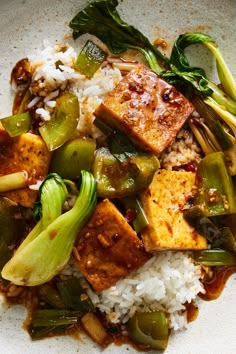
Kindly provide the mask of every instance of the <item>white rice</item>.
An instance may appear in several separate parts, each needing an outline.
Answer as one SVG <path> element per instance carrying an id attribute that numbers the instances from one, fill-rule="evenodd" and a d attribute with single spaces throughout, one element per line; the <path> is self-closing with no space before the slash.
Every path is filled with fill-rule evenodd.
<path id="1" fill-rule="evenodd" d="M 109 320 L 114 323 L 121 322 L 125 323 L 137 311 L 148 311 L 162 309 L 166 310 L 170 316 L 170 328 L 177 330 L 185 328 L 187 323 L 184 303 L 189 303 L 196 298 L 197 294 L 204 291 L 203 287 L 200 281 L 201 274 L 201 270 L 199 266 L 195 265 L 188 254 L 181 252 L 175 252 L 167 251 L 156 255 L 145 264 L 145 265 L 118 282 L 113 286 L 97 294 L 91 292 L 90 295 L 94 303 L 101 311 L 106 313 Z"/>
<path id="2" fill-rule="evenodd" d="M 120 70 L 106 67 L 98 70 L 93 77 L 89 80 L 83 75 L 79 74 L 72 66 L 77 56 L 76 51 L 72 47 L 67 44 L 64 46 L 57 45 L 53 47 L 45 40 L 46 47 L 42 50 L 28 56 L 33 69 L 33 81 L 37 88 L 38 96 L 31 101 L 27 107 L 31 108 L 40 101 L 39 95 L 43 97 L 43 107 L 37 108 L 36 113 L 45 121 L 50 120 L 52 110 L 56 105 L 56 99 L 62 90 L 67 89 L 77 95 L 80 103 L 80 118 L 78 124 L 78 131 L 82 134 L 89 134 L 97 138 L 101 134 L 96 127 L 92 124 L 95 117 L 93 113 L 109 91 L 111 91 L 114 87 L 122 78 Z M 59 61 L 63 64 L 56 65 Z M 63 52 L 59 50 L 63 48 Z"/>
<path id="3" fill-rule="evenodd" d="M 186 315 L 184 303 L 193 301 L 199 292 L 204 292 L 200 281 L 201 273 L 199 266 L 195 265 L 187 253 L 170 251 L 157 254 L 142 267 L 125 278 L 119 281 L 113 286 L 99 294 L 89 291 L 92 300 L 99 309 L 106 314 L 110 321 L 116 323 L 120 321 L 124 323 L 138 311 L 148 311 L 163 309 L 169 313 L 170 327 L 175 330 L 183 329 L 187 324 Z M 29 107 L 39 104 L 36 113 L 40 115 L 43 120 L 49 120 L 59 94 L 66 89 L 77 95 L 80 103 L 80 117 L 77 130 L 82 134 L 89 134 L 98 137 L 100 133 L 93 124 L 94 117 L 93 113 L 109 91 L 122 79 L 121 72 L 117 69 L 106 67 L 99 69 L 90 81 L 73 69 L 73 63 L 77 55 L 74 49 L 67 44 L 63 48 L 59 45 L 52 47 L 46 41 L 44 51 L 39 51 L 29 57 L 34 69 L 33 78 L 38 95 L 29 103 Z M 177 140 L 181 140 L 182 145 L 176 143 L 169 149 L 163 157 L 163 165 L 170 166 L 171 162 L 176 161 L 176 154 L 186 156 L 186 148 L 188 153 L 188 160 L 195 159 L 199 152 L 197 148 L 192 149 L 193 137 L 180 133 Z M 71 264 L 62 273 L 66 275 L 74 274 L 71 270 Z M 180 157 L 179 164 L 185 163 Z"/>

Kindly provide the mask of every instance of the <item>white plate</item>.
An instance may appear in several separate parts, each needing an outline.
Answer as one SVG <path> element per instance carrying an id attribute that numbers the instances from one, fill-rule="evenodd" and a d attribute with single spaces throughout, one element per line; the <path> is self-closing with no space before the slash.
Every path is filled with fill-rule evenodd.
<path id="1" fill-rule="evenodd" d="M 235 30 L 236 4 L 235 0 L 200 0 L 196 1 L 184 0 L 145 0 L 124 0 L 119 7 L 123 18 L 137 27 L 152 40 L 158 37 L 165 38 L 170 45 L 179 34 L 190 30 L 203 31 L 213 36 L 221 48 L 234 76 L 236 76 L 236 39 Z M 68 22 L 76 13 L 86 5 L 88 1 L 68 0 L 0 0 L 0 117 L 11 114 L 12 97 L 9 86 L 9 78 L 11 70 L 16 61 L 26 56 L 37 48 L 42 46 L 42 40 L 46 38 L 53 44 L 69 32 Z M 169 345 L 166 354 L 231 354 L 236 353 L 236 337 L 235 333 L 236 323 L 236 287 L 234 274 L 228 282 L 221 297 L 217 300 L 212 302 L 201 302 L 199 318 L 189 326 L 187 330 L 176 334 L 170 338 Z M 30 354 L 98 353 L 102 351 L 87 339 L 78 340 L 65 336 L 33 342 L 29 338 L 28 334 L 22 329 L 22 322 L 25 317 L 25 310 L 19 306 L 9 308 L 5 306 L 0 309 L 0 354 L 7 354 L 20 353 Z M 193 63 L 201 63 L 211 76 L 215 76 L 214 61 L 203 48 L 194 49 Z M 105 354 L 135 353 L 134 349 L 126 346 L 118 347 L 111 346 L 101 352 Z"/>

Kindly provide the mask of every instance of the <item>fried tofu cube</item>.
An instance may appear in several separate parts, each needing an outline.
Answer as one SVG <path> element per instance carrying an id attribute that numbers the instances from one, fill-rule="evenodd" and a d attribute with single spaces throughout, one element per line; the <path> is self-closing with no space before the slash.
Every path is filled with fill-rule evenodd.
<path id="1" fill-rule="evenodd" d="M 95 112 L 96 116 L 108 124 L 126 133 L 136 146 L 140 148 L 158 155 L 169 145 L 173 142 L 178 132 L 181 128 L 194 109 L 193 105 L 174 87 L 161 78 L 150 69 L 142 64 L 137 64 L 133 70 L 124 77 L 108 95 Z"/>
<path id="2" fill-rule="evenodd" d="M 74 252 L 76 259 L 75 263 L 96 291 L 101 291 L 111 286 L 135 269 L 143 265 L 146 261 L 150 259 L 151 255 L 144 250 L 143 244 L 135 232 L 112 202 L 106 199 L 97 205 L 93 214 L 87 225 L 83 228 L 79 234 Z"/>
<path id="3" fill-rule="evenodd" d="M 163 250 L 167 249 L 172 250 L 198 250 L 207 248 L 207 244 L 206 239 L 195 231 L 184 219 L 182 211 L 186 204 L 192 193 L 195 182 L 195 173 L 164 170 L 159 170 L 154 176 L 153 180 L 149 187 L 143 192 L 140 198 L 143 207 L 149 221 L 149 225 L 142 231 L 142 237 L 146 251 Z"/>
<path id="4" fill-rule="evenodd" d="M 46 176 L 48 172 L 51 155 L 47 147 L 42 138 L 38 135 L 26 133 L 14 138 L 10 138 L 4 129 L 0 125 L 0 176 L 22 171 L 26 171 L 28 175 L 28 187 L 3 193 L 1 195 L 9 198 L 26 207 L 32 207 L 38 195 L 38 191 L 28 188 L 32 185 L 37 184 L 38 181 L 42 181 Z"/>

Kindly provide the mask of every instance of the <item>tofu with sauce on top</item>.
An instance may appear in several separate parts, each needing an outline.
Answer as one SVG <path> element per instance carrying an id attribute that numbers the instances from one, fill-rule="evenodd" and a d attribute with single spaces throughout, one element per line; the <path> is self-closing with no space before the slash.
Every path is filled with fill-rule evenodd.
<path id="1" fill-rule="evenodd" d="M 90 220 L 80 232 L 77 239 L 74 250 L 74 255 L 75 263 L 96 291 L 101 291 L 113 285 L 120 279 L 124 277 L 132 271 L 143 265 L 143 264 L 153 256 L 145 251 L 142 242 L 138 237 L 136 233 L 128 223 L 125 218 L 111 201 L 105 199 L 97 205 L 93 214 Z"/>
<path id="2" fill-rule="evenodd" d="M 141 203 L 149 221 L 149 225 L 141 232 L 145 248 L 148 252 L 162 250 L 198 250 L 207 248 L 207 242 L 205 238 L 196 232 L 185 220 L 182 212 L 192 194 L 195 183 L 195 173 L 189 172 L 172 171 L 166 170 L 159 170 L 154 176 L 152 183 L 149 186 L 140 196 Z"/>
<path id="3" fill-rule="evenodd" d="M 124 132 L 133 142 L 137 147 L 158 155 L 168 146 L 173 142 L 178 132 L 194 110 L 194 106 L 173 86 L 168 83 L 151 70 L 142 64 L 137 64 L 134 69 L 125 76 L 107 96 L 95 112 L 95 116 L 110 125 Z"/>
<path id="4" fill-rule="evenodd" d="M 51 157 L 51 154 L 42 138 L 38 135 L 29 133 L 25 133 L 17 137 L 11 138 L 0 124 L 0 176 L 1 176 L 17 172 L 26 172 L 28 176 L 28 180 L 27 181 L 28 187 L 2 193 L 1 196 L 5 196 L 22 205 L 28 207 L 33 207 L 33 203 L 36 201 L 38 194 L 37 190 L 30 189 L 30 186 L 34 185 L 43 180 L 47 176 Z"/>

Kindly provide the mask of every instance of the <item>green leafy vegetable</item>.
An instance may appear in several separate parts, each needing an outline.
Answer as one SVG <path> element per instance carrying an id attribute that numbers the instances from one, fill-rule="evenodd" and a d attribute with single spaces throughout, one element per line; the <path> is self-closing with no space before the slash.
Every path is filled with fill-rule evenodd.
<path id="1" fill-rule="evenodd" d="M 129 49 L 134 49 L 141 52 L 144 55 L 150 66 L 154 71 L 159 72 L 162 70 L 158 63 L 157 58 L 165 62 L 168 62 L 167 58 L 154 46 L 150 42 L 141 32 L 121 19 L 116 9 L 118 2 L 117 0 L 97 0 L 88 5 L 85 9 L 81 11 L 71 20 L 69 25 L 73 30 L 73 36 L 76 38 L 85 33 L 89 33 L 99 38 L 102 42 L 106 44 L 110 51 L 115 54 L 119 54 Z"/>
<path id="2" fill-rule="evenodd" d="M 80 310 L 82 315 L 86 313 L 94 310 L 94 307 L 90 299 L 87 294 L 86 290 L 82 285 L 81 279 L 79 279 L 74 277 L 67 280 L 58 282 L 57 285 L 58 290 L 65 305 L 67 309 Z"/>
<path id="3" fill-rule="evenodd" d="M 62 179 L 59 175 L 55 174 L 49 174 L 40 187 L 39 190 L 40 202 L 35 203 L 34 212 L 35 220 L 39 222 L 36 225 L 31 231 L 20 245 L 16 252 L 17 253 L 21 251 L 31 242 L 52 222 L 59 216 L 61 215 L 63 207 L 67 194 L 67 190 L 64 183 Z"/>
<path id="4" fill-rule="evenodd" d="M 208 35 L 198 32 L 189 32 L 179 36 L 175 42 L 172 51 L 170 59 L 170 66 L 173 76 L 176 75 L 182 77 L 182 79 L 193 84 L 194 88 L 201 92 L 206 94 L 212 96 L 214 100 L 220 104 L 225 106 L 231 113 L 236 113 L 236 102 L 226 95 L 227 91 L 225 92 L 220 89 L 206 77 L 205 71 L 201 68 L 195 67 L 191 67 L 183 51 L 189 46 L 194 44 L 201 43 L 205 45 L 212 50 L 213 53 L 216 57 L 217 63 L 221 62 L 221 79 L 223 79 L 222 85 L 229 86 L 235 91 L 236 85 L 232 76 L 225 62 L 221 53 L 214 40 Z M 225 75 L 222 75 L 224 71 Z M 195 82 L 192 82 L 194 78 Z M 169 80 L 171 76 L 170 74 Z"/>
<path id="5" fill-rule="evenodd" d="M 26 228 L 26 224 L 22 212 L 21 207 L 14 202 L 9 199 L 4 197 L 0 197 L 0 231 L 1 229 L 0 236 L 0 271 L 6 263 L 12 256 L 11 246 L 17 243 L 24 235 Z"/>
<path id="6" fill-rule="evenodd" d="M 107 137 L 107 141 L 110 151 L 116 158 L 121 163 L 133 156 L 137 155 L 137 151 L 133 144 L 125 134 L 119 130 L 111 127 L 98 118 L 94 119 L 94 123 Z"/>
<path id="7" fill-rule="evenodd" d="M 90 217 L 96 205 L 96 183 L 91 173 L 82 170 L 82 181 L 80 189 L 80 193 L 72 209 L 59 216 L 42 231 L 19 250 L 15 254 L 2 270 L 2 277 L 9 280 L 13 283 L 19 285 L 32 286 L 42 284 L 53 278 L 57 273 L 61 271 L 68 261 L 77 235 L 80 230 Z"/>

